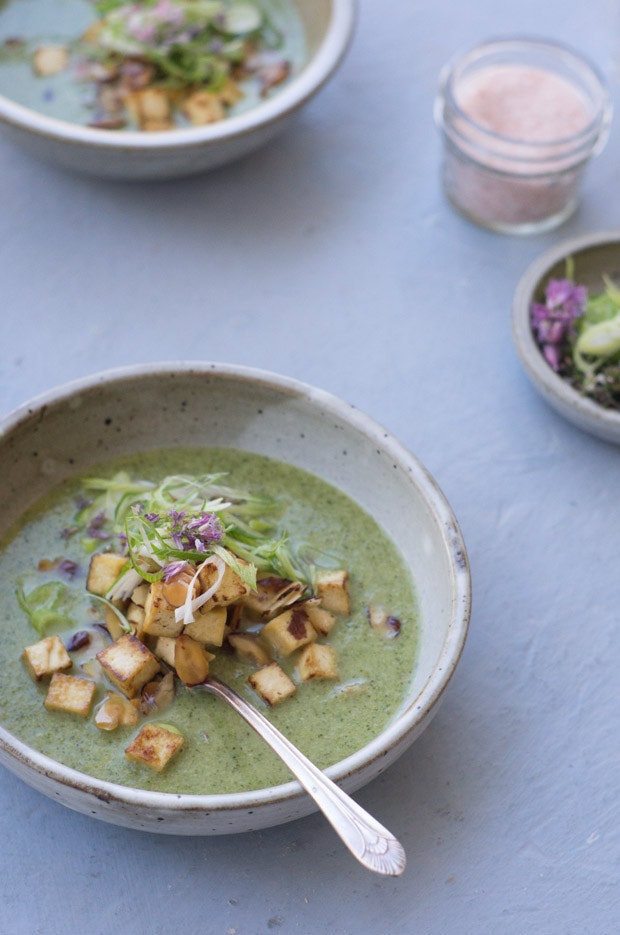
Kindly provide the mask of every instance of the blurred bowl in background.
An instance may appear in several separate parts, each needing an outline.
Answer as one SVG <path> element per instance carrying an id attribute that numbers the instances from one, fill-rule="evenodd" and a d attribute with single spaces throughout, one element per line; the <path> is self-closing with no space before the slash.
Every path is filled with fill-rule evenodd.
<path id="1" fill-rule="evenodd" d="M 355 17 L 355 0 L 264 0 L 269 11 L 285 25 L 289 21 L 299 34 L 292 70 L 288 78 L 265 98 L 259 98 L 221 120 L 202 126 L 187 126 L 153 132 L 130 129 L 108 129 L 81 124 L 74 113 L 78 92 L 74 86 L 71 92 L 74 102 L 66 111 L 50 110 L 42 101 L 56 99 L 56 106 L 68 100 L 68 81 L 55 87 L 55 78 L 34 90 L 35 77 L 29 64 L 11 62 L 11 55 L 0 67 L 0 126 L 8 138 L 36 156 L 80 173 L 122 179 L 172 178 L 204 172 L 248 154 L 269 140 L 286 125 L 293 115 L 311 99 L 336 71 L 351 41 Z M 80 0 L 57 9 L 57 0 L 38 0 L 35 5 L 18 1 L 0 12 L 0 41 L 9 52 L 22 41 L 22 31 L 30 40 L 51 30 L 55 43 L 75 38 L 85 30 L 85 4 Z"/>

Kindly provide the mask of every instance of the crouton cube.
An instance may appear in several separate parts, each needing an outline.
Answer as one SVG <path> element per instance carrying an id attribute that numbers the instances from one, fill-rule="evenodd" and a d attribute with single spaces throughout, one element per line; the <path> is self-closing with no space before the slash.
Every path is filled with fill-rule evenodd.
<path id="1" fill-rule="evenodd" d="M 119 638 L 126 630 L 126 629 L 118 615 L 109 606 L 105 606 L 104 611 L 104 620 L 106 628 L 113 640 Z M 113 604 L 123 614 L 123 601 L 114 601 Z"/>
<path id="2" fill-rule="evenodd" d="M 132 726 L 138 723 L 139 717 L 139 712 L 135 704 L 116 692 L 109 692 L 102 703 L 96 710 L 94 719 L 96 726 L 102 730 L 111 731 L 121 726 Z"/>
<path id="3" fill-rule="evenodd" d="M 272 657 L 257 635 L 252 633 L 231 633 L 228 637 L 228 642 L 233 648 L 237 656 L 244 660 L 258 667 L 266 666 L 272 661 Z"/>
<path id="4" fill-rule="evenodd" d="M 131 601 L 140 607 L 144 608 L 146 603 L 150 588 L 150 583 L 144 582 L 135 587 L 131 595 Z"/>
<path id="5" fill-rule="evenodd" d="M 193 622 L 185 625 L 183 632 L 197 642 L 205 645 L 222 646 L 227 619 L 227 612 L 225 606 L 218 606 L 203 612 L 202 608 L 196 614 Z"/>
<path id="6" fill-rule="evenodd" d="M 175 655 L 176 637 L 170 637 L 160 636 L 155 639 L 153 646 L 153 654 L 173 669 L 175 665 Z"/>
<path id="7" fill-rule="evenodd" d="M 130 601 L 127 607 L 126 613 L 125 615 L 128 622 L 131 626 L 134 632 L 140 637 L 143 632 L 143 628 L 145 616 L 145 612 L 144 608 Z"/>
<path id="8" fill-rule="evenodd" d="M 144 609 L 144 618 L 142 624 L 142 633 L 154 636 L 163 636 L 176 637 L 182 632 L 184 624 L 182 619 L 178 621 L 175 618 L 175 608 L 166 599 L 163 592 L 164 585 L 162 581 L 156 581 L 151 585 Z"/>
<path id="9" fill-rule="evenodd" d="M 235 81 L 230 78 L 228 78 L 222 87 L 218 89 L 218 96 L 221 102 L 228 107 L 232 107 L 244 97 L 244 93 L 239 85 Z"/>
<path id="10" fill-rule="evenodd" d="M 95 682 L 79 677 L 56 672 L 52 677 L 44 703 L 49 710 L 65 711 L 86 717 L 90 710 L 96 688 Z"/>
<path id="11" fill-rule="evenodd" d="M 401 630 L 401 624 L 399 619 L 393 615 L 390 615 L 383 607 L 375 605 L 371 605 L 366 608 L 366 615 L 371 628 L 376 633 L 382 638 L 386 640 L 393 639 L 399 635 Z"/>
<path id="12" fill-rule="evenodd" d="M 66 47 L 58 45 L 41 46 L 34 52 L 32 60 L 33 69 L 36 74 L 41 77 L 46 77 L 58 74 L 64 70 L 68 63 L 68 51 Z"/>
<path id="13" fill-rule="evenodd" d="M 146 765 L 158 772 L 162 771 L 171 758 L 180 750 L 184 742 L 184 737 L 177 731 L 159 724 L 148 723 L 143 726 L 138 734 L 125 750 L 126 757 L 132 761 Z"/>
<path id="14" fill-rule="evenodd" d="M 294 683 L 284 671 L 275 661 L 251 674 L 247 681 L 266 703 L 272 706 L 284 700 L 297 691 Z"/>
<path id="15" fill-rule="evenodd" d="M 190 686 L 199 684 L 205 680 L 209 673 L 209 663 L 215 657 L 200 644 L 187 635 L 183 634 L 175 640 L 175 668 L 178 676 L 185 684 Z"/>
<path id="16" fill-rule="evenodd" d="M 151 651 L 134 634 L 125 634 L 97 654 L 97 658 L 105 673 L 112 683 L 128 698 L 133 698 L 139 693 L 141 689 L 160 669 L 160 663 Z"/>
<path id="17" fill-rule="evenodd" d="M 135 91 L 125 97 L 125 103 L 128 110 L 140 128 L 155 130 L 172 128 L 174 124 L 172 118 L 170 99 L 164 90 L 157 88 L 144 88 Z"/>
<path id="18" fill-rule="evenodd" d="M 314 642 L 307 645 L 301 650 L 297 662 L 297 670 L 301 681 L 308 681 L 312 679 L 339 679 L 339 673 L 336 653 L 331 646 Z"/>
<path id="19" fill-rule="evenodd" d="M 317 576 L 317 592 L 325 609 L 341 614 L 348 614 L 350 610 L 349 583 L 349 575 L 347 570 L 341 570 L 320 571 Z"/>
<path id="20" fill-rule="evenodd" d="M 86 589 L 92 593 L 101 596 L 105 596 L 128 563 L 126 557 L 113 553 L 95 553 L 91 558 L 86 584 Z"/>
<path id="21" fill-rule="evenodd" d="M 330 633 L 336 621 L 335 615 L 330 611 L 320 606 L 309 603 L 304 605 L 309 618 L 312 625 L 319 635 L 326 636 Z"/>
<path id="22" fill-rule="evenodd" d="M 56 672 L 71 668 L 72 661 L 60 637 L 56 636 L 47 637 L 32 645 L 25 648 L 22 654 L 31 675 L 36 681 L 40 681 L 44 677 L 52 675 Z"/>
<path id="23" fill-rule="evenodd" d="M 298 649 L 317 638 L 317 634 L 312 625 L 306 611 L 300 607 L 295 607 L 285 611 L 265 625 L 261 631 L 261 635 L 277 653 L 283 656 L 289 656 L 294 650 Z"/>
<path id="24" fill-rule="evenodd" d="M 218 605 L 227 606 L 236 602 L 250 592 L 250 588 L 230 566 L 226 565 L 222 578 L 214 594 L 204 607 Z M 214 564 L 206 563 L 200 570 L 198 576 L 202 592 L 206 592 L 215 582 L 219 573 Z"/>
<path id="25" fill-rule="evenodd" d="M 223 119 L 226 115 L 225 107 L 223 103 L 219 98 L 217 94 L 204 90 L 193 92 L 183 103 L 181 110 L 192 124 L 198 126 L 206 125 Z"/>

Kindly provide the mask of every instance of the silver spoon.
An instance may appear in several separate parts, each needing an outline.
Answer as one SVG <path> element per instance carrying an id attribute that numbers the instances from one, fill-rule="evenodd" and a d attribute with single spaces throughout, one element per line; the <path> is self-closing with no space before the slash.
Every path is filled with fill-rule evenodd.
<path id="1" fill-rule="evenodd" d="M 261 736 L 288 767 L 318 806 L 354 856 L 366 868 L 383 875 L 398 876 L 404 871 L 406 862 L 404 849 L 398 840 L 325 775 L 252 705 L 226 684 L 209 675 L 204 681 L 190 687 L 204 690 L 225 700 Z"/>

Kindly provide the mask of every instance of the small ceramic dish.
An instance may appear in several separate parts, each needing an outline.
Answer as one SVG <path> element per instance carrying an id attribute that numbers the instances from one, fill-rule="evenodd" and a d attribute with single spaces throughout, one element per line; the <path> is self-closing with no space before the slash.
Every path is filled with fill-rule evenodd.
<path id="1" fill-rule="evenodd" d="M 517 352 L 530 380 L 546 401 L 565 418 L 583 430 L 607 441 L 620 444 L 620 411 L 607 409 L 579 393 L 551 368 L 543 356 L 532 332 L 530 321 L 531 302 L 543 300 L 545 287 L 550 278 L 565 278 L 567 257 L 573 257 L 575 282 L 586 286 L 592 294 L 604 291 L 603 273 L 615 279 L 620 279 L 620 229 L 584 235 L 559 243 L 531 264 L 522 277 L 516 289 L 512 311 L 512 333 Z"/>
<path id="2" fill-rule="evenodd" d="M 246 98 L 224 119 L 202 126 L 190 126 L 153 132 L 86 126 L 80 111 L 77 82 L 52 76 L 47 80 L 34 78 L 29 65 L 3 62 L 0 68 L 0 125 L 7 137 L 38 157 L 82 173 L 122 179 L 172 178 L 204 172 L 246 155 L 272 138 L 319 90 L 336 71 L 350 43 L 354 26 L 355 0 L 263 0 L 285 35 L 288 22 L 296 38 L 291 49 L 292 70 L 290 76 L 265 98 Z M 37 0 L 34 11 L 31 3 L 18 0 L 3 6 L 0 15 L 0 43 L 23 41 L 22 33 L 32 41 L 51 35 L 55 43 L 77 38 L 93 20 L 93 12 L 84 0 L 58 4 L 58 0 Z"/>
<path id="3" fill-rule="evenodd" d="M 412 570 L 420 616 L 415 662 L 408 691 L 398 712 L 371 742 L 325 771 L 349 793 L 371 780 L 397 759 L 431 721 L 460 657 L 468 626 L 472 587 L 464 544 L 455 518 L 440 489 L 419 462 L 386 430 L 348 404 L 324 392 L 285 377 L 231 365 L 178 363 L 146 365 L 100 374 L 56 389 L 17 410 L 0 424 L 0 537 L 33 502 L 67 478 L 102 460 L 152 449 L 202 445 L 237 449 L 268 456 L 312 472 L 356 500 L 386 531 Z M 96 779 L 41 754 L 0 725 L 0 762 L 36 789 L 71 808 L 109 822 L 134 828 L 173 834 L 218 834 L 259 829 L 308 814 L 317 808 L 296 781 L 251 791 L 212 795 L 175 794 L 128 787 Z"/>

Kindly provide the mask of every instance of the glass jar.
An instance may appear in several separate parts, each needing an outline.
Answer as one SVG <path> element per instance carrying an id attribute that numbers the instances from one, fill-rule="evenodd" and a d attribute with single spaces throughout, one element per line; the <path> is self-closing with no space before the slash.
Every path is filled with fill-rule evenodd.
<path id="1" fill-rule="evenodd" d="M 612 111 L 611 100 L 604 81 L 592 65 L 565 46 L 539 39 L 501 39 L 485 43 L 448 63 L 440 77 L 440 88 L 435 104 L 435 120 L 444 140 L 443 183 L 446 195 L 455 208 L 472 221 L 502 233 L 529 234 L 556 227 L 570 216 L 577 204 L 581 179 L 587 163 L 605 146 Z"/>

